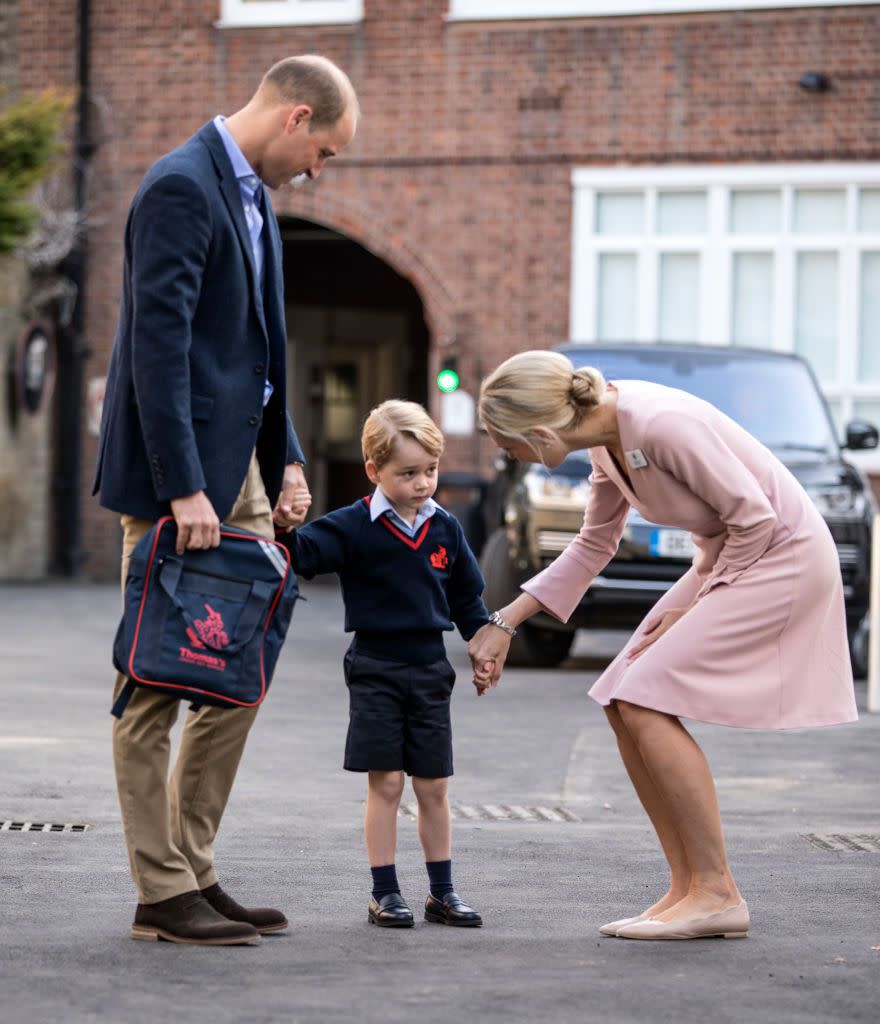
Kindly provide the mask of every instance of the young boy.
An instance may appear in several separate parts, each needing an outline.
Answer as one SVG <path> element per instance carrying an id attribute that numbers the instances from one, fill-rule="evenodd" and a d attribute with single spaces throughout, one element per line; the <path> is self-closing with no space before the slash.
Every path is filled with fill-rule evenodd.
<path id="1" fill-rule="evenodd" d="M 375 487 L 373 494 L 280 537 L 289 545 L 295 572 L 308 579 L 319 573 L 338 573 L 345 603 L 345 630 L 356 634 L 343 660 L 350 701 L 350 720 L 343 763 L 346 770 L 369 774 L 364 834 L 374 884 L 367 919 L 380 927 L 412 927 L 414 916 L 400 892 L 395 867 L 397 816 L 406 774 L 410 774 L 419 809 L 418 829 L 430 883 L 424 914 L 427 921 L 465 927 L 481 927 L 481 915 L 463 902 L 454 890 L 451 875 L 451 830 L 447 788 L 453 771 L 449 704 L 456 675 L 446 657 L 442 634 L 456 626 L 467 640 L 489 619 L 481 595 L 485 583 L 456 518 L 431 500 L 437 486 L 438 463 L 444 444 L 442 433 L 417 403 L 393 400 L 374 408 L 363 427 L 362 444 L 366 475 Z"/>

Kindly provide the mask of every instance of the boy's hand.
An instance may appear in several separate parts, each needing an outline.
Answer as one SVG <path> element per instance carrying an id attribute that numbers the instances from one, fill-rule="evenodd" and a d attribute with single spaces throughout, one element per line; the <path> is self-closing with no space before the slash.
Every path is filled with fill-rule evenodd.
<path id="1" fill-rule="evenodd" d="M 302 523 L 311 501 L 311 497 L 301 464 L 291 463 L 285 467 L 281 490 L 273 512 L 273 521 L 276 526 L 288 531 Z"/>
<path id="2" fill-rule="evenodd" d="M 282 514 L 277 507 L 273 515 L 273 519 L 276 525 L 284 528 L 288 532 L 303 523 L 305 519 L 312 501 L 311 495 L 306 485 L 298 485 L 289 489 L 287 496 L 289 503 Z"/>
<path id="3" fill-rule="evenodd" d="M 477 691 L 477 696 L 482 696 L 487 690 L 493 686 L 491 680 L 495 665 L 494 659 L 483 663 L 479 670 L 474 669 L 474 673 L 473 684 Z"/>

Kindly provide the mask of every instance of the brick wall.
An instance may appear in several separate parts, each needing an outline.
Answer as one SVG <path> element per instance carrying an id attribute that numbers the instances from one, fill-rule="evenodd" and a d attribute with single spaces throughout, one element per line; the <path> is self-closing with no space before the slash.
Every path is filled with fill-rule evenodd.
<path id="1" fill-rule="evenodd" d="M 13 399 L 7 387 L 6 372 L 18 355 L 17 346 L 29 320 L 29 304 L 30 282 L 27 267 L 13 256 L 0 254 L 0 369 L 4 371 L 3 386 L 0 395 L 0 581 L 42 579 L 47 573 L 50 559 L 49 532 L 52 415 L 45 405 L 35 415 L 23 409 L 17 399 Z"/>
<path id="2" fill-rule="evenodd" d="M 45 408 L 35 415 L 22 411 L 5 376 L 16 358 L 19 339 L 33 312 L 29 303 L 31 283 L 26 265 L 13 254 L 0 254 L 0 372 L 3 376 L 0 391 L 0 580 L 29 580 L 46 575 L 49 559 L 48 539 L 51 414 Z M 20 16 L 19 3 L 15 0 L 0 3 L 0 111 L 19 97 L 18 45 Z"/>
<path id="3" fill-rule="evenodd" d="M 446 0 L 365 0 L 365 19 L 356 26 L 219 30 L 219 0 L 102 0 L 93 3 L 93 92 L 97 154 L 92 194 L 88 335 L 93 354 L 88 375 L 103 374 L 113 337 L 120 275 L 122 227 L 128 202 L 146 166 L 218 111 L 231 112 L 247 99 L 266 67 L 283 56 L 303 51 L 322 52 L 347 68 L 360 94 L 363 120 L 356 142 L 312 188 L 275 197 L 277 211 L 317 219 L 361 241 L 413 281 L 424 300 L 437 361 L 443 343 L 456 343 L 464 386 L 474 389 L 479 376 L 515 349 L 548 345 L 566 337 L 569 322 L 570 174 L 572 166 L 621 162 L 864 160 L 880 158 L 880 5 L 752 12 L 504 23 L 449 23 Z M 44 0 L 19 24 L 22 86 L 34 89 L 45 80 L 72 83 L 75 64 L 75 5 L 63 0 Z M 111 575 L 118 541 L 109 517 L 88 501 L 84 542 L 93 574 Z M 796 83 L 805 70 L 822 70 L 836 87 L 822 96 L 805 93 Z M 452 441 L 447 467 L 473 465 L 474 443 Z M 90 473 L 96 442 L 87 437 L 84 462 Z M 479 459 L 486 466 L 490 453 L 485 446 Z"/>

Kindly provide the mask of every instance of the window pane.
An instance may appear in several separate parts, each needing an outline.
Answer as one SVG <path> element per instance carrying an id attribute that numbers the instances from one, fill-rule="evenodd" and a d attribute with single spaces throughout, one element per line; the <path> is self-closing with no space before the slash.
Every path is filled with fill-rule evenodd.
<path id="1" fill-rule="evenodd" d="M 598 312 L 597 335 L 600 340 L 620 341 L 633 340 L 636 336 L 637 274 L 637 257 L 633 254 L 603 254 L 599 257 L 598 280 Z"/>
<path id="2" fill-rule="evenodd" d="M 843 422 L 842 403 L 840 399 L 827 399 L 827 403 L 833 419 L 835 430 L 835 437 L 839 444 L 844 438 Z"/>
<path id="3" fill-rule="evenodd" d="M 810 361 L 821 385 L 837 377 L 836 364 L 838 308 L 838 257 L 836 253 L 814 253 L 802 252 L 797 256 L 796 283 L 795 337 L 795 349 Z"/>
<path id="4" fill-rule="evenodd" d="M 694 192 L 661 192 L 658 196 L 657 216 L 658 220 L 657 229 L 659 233 L 676 235 L 702 233 L 706 231 L 706 194 L 702 191 Z"/>
<path id="5" fill-rule="evenodd" d="M 873 400 L 855 400 L 853 408 L 853 418 L 865 420 L 880 429 L 880 399 Z"/>
<path id="6" fill-rule="evenodd" d="M 778 190 L 761 191 L 755 190 L 736 190 L 731 193 L 730 213 L 731 231 L 735 233 L 777 233 L 781 226 L 781 196 Z"/>
<path id="7" fill-rule="evenodd" d="M 859 196 L 859 230 L 866 232 L 880 232 L 880 189 L 862 189 Z"/>
<path id="8" fill-rule="evenodd" d="M 797 190 L 795 194 L 794 213 L 794 230 L 803 233 L 825 233 L 842 231 L 845 227 L 845 193 L 841 190 Z"/>
<path id="9" fill-rule="evenodd" d="M 619 235 L 640 234 L 644 232 L 644 198 L 642 193 L 598 193 L 596 205 L 596 232 L 605 235 Z"/>
<path id="10" fill-rule="evenodd" d="M 659 300 L 659 321 L 658 328 L 659 340 L 689 342 L 698 341 L 699 307 L 699 285 L 700 265 L 699 256 L 695 254 L 663 254 L 660 261 Z"/>
<path id="11" fill-rule="evenodd" d="M 763 347 L 773 347 L 774 293 L 774 259 L 771 253 L 736 253 L 733 259 L 731 339 L 733 344 Z"/>
<path id="12" fill-rule="evenodd" d="M 859 358 L 859 376 L 861 380 L 880 381 L 880 252 L 867 252 L 862 255 L 860 282 Z"/>

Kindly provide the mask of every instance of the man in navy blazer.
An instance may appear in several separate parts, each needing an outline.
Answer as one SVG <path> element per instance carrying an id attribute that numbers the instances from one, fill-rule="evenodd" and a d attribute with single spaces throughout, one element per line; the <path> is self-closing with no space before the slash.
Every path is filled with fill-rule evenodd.
<path id="1" fill-rule="evenodd" d="M 275 525 L 285 528 L 301 523 L 308 498 L 303 454 L 286 405 L 286 337 L 280 232 L 264 186 L 275 189 L 295 179 L 316 179 L 326 161 L 352 141 L 359 110 L 352 84 L 338 67 L 318 55 L 286 58 L 268 71 L 248 104 L 227 119 L 218 116 L 147 172 L 132 202 L 125 230 L 125 256 L 119 324 L 108 371 L 94 490 L 102 505 L 120 514 L 123 530 L 122 584 L 131 552 L 158 517 L 172 514 L 178 526 L 178 550 L 217 546 L 221 521 L 273 538 Z M 177 714 L 178 701 L 138 687 L 120 720 L 114 720 L 114 759 L 126 842 L 139 900 L 131 935 L 136 938 L 216 945 L 258 942 L 261 933 L 287 928 L 285 914 L 273 908 L 243 908 L 220 888 L 213 865 L 213 842 L 256 710 L 205 708 L 187 715 L 177 761 L 169 781 L 168 735 Z"/>

